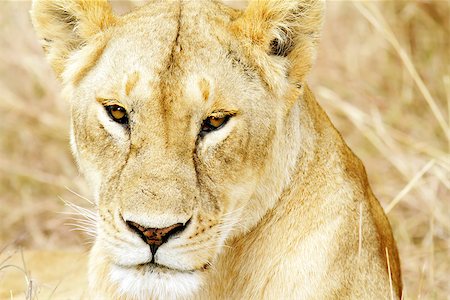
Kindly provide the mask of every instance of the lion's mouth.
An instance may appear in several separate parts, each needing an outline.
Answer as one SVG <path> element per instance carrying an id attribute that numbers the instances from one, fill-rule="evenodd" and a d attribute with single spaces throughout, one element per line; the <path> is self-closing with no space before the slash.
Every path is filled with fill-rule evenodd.
<path id="1" fill-rule="evenodd" d="M 154 272 L 167 273 L 175 272 L 178 273 L 192 273 L 196 271 L 197 270 L 183 270 L 169 267 L 152 261 L 144 264 L 139 265 L 138 268 L 146 268 Z"/>
<path id="2" fill-rule="evenodd" d="M 145 263 L 134 265 L 123 265 L 117 264 L 117 266 L 123 269 L 134 270 L 139 271 L 144 273 L 151 272 L 149 273 L 166 274 L 173 274 L 178 273 L 187 274 L 191 274 L 199 272 L 204 272 L 210 268 L 210 264 L 206 264 L 200 268 L 187 270 L 174 268 L 161 264 L 157 263 L 153 261 L 150 261 Z"/>

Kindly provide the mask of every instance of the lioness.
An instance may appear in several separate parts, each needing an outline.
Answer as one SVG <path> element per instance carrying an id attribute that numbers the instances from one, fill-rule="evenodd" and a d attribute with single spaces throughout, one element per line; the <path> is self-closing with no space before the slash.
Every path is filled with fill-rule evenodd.
<path id="1" fill-rule="evenodd" d="M 262 0 L 250 2 L 246 9 L 238 10 L 215 1 L 200 0 L 154 1 L 124 16 L 115 16 L 107 1 L 69 0 L 50 1 L 34 0 L 31 13 L 34 25 L 50 62 L 64 86 L 64 93 L 71 103 L 72 125 L 71 139 L 74 156 L 92 188 L 97 206 L 98 217 L 96 242 L 90 254 L 89 279 L 92 298 L 99 299 L 200 298 L 205 299 L 327 299 L 333 298 L 372 299 L 399 298 L 402 292 L 399 258 L 389 223 L 369 186 L 363 165 L 347 146 L 315 100 L 305 81 L 314 59 L 322 21 L 323 3 L 315 0 L 279 1 Z"/>

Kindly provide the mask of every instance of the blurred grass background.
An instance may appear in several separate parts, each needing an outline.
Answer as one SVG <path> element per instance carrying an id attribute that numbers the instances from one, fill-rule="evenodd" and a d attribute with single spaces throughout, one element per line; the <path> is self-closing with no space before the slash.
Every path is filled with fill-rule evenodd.
<path id="1" fill-rule="evenodd" d="M 400 252 L 405 290 L 405 299 L 449 299 L 450 291 L 450 70 L 449 44 L 450 34 L 450 3 L 446 1 L 399 1 L 365 2 L 330 1 L 316 65 L 309 79 L 316 96 L 352 149 L 364 162 L 374 191 L 385 209 L 392 224 Z M 0 259 L 7 249 L 86 249 L 88 238 L 68 224 L 75 222 L 61 199 L 85 206 L 90 205 L 75 193 L 90 198 L 89 192 L 72 159 L 69 146 L 69 123 L 68 106 L 60 97 L 60 86 L 46 62 L 28 17 L 30 3 L 25 1 L 0 1 Z M 117 12 L 124 12 L 142 2 L 122 1 L 113 3 Z"/>

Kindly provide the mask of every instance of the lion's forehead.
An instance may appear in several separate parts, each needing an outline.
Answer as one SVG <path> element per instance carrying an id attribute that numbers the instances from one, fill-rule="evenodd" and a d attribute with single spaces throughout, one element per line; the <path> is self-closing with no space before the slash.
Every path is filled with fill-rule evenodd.
<path id="1" fill-rule="evenodd" d="M 210 10 L 193 8 L 189 6 L 197 6 L 197 1 L 188 1 L 183 5 L 188 7 L 180 9 L 181 4 L 175 5 L 169 0 L 167 4 L 156 10 L 151 6 L 145 6 L 139 14 L 134 14 L 124 21 L 122 25 L 114 29 L 107 47 L 105 53 L 113 67 L 126 71 L 132 68 L 141 68 L 156 75 L 163 75 L 169 70 L 174 72 L 177 68 L 186 69 L 197 69 L 218 59 L 218 54 L 226 48 L 224 25 L 227 20 L 216 21 L 221 18 L 213 15 Z"/>
<path id="2" fill-rule="evenodd" d="M 217 17 L 212 21 L 211 8 L 203 13 L 204 8 L 199 12 L 189 7 L 181 9 L 171 2 L 171 4 L 146 7 L 130 16 L 124 24 L 113 29 L 105 46 L 100 45 L 104 50 L 96 63 L 96 67 L 87 80 L 89 87 L 95 85 L 101 97 L 107 97 L 145 99 L 163 98 L 170 101 L 174 98 L 179 98 L 185 101 L 194 101 L 203 99 L 213 95 L 212 90 L 217 87 L 213 79 L 223 77 L 221 73 L 227 72 L 219 68 L 226 55 L 227 46 L 223 39 L 224 26 L 218 25 Z M 216 29 L 222 32 L 221 39 L 217 38 Z"/>

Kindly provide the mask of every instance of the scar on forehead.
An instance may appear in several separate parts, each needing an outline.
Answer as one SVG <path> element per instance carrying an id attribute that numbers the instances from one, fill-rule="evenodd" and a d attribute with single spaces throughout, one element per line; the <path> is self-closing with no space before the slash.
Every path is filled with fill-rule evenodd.
<path id="1" fill-rule="evenodd" d="M 208 100 L 210 96 L 210 83 L 205 79 L 201 79 L 199 82 L 199 87 L 204 101 L 208 101 Z"/>
<path id="2" fill-rule="evenodd" d="M 139 79 L 139 74 L 138 72 L 134 72 L 134 73 L 129 74 L 125 85 L 125 93 L 128 97 L 129 96 L 132 90 L 133 90 L 137 83 Z"/>

